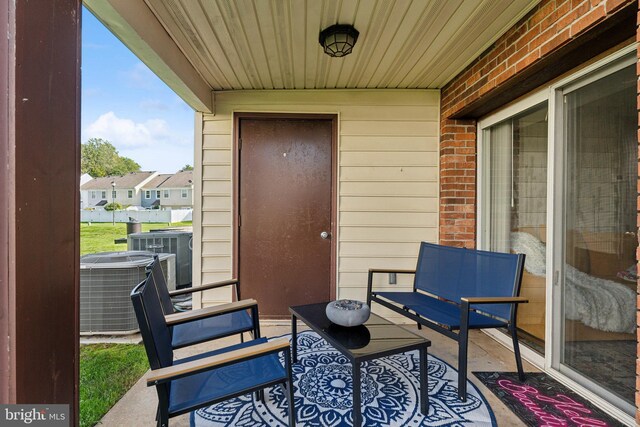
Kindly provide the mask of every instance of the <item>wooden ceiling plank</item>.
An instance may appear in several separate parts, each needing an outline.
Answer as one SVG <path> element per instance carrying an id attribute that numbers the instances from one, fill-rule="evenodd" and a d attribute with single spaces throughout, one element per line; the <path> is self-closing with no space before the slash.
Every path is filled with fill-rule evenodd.
<path id="1" fill-rule="evenodd" d="M 446 2 L 430 1 L 429 6 L 424 9 L 423 15 L 417 24 L 416 29 L 407 41 L 405 45 L 398 55 L 398 62 L 395 67 L 390 67 L 382 83 L 389 87 L 401 87 L 401 83 L 412 70 L 415 69 L 425 52 L 433 42 L 433 38 L 437 36 L 446 22 L 450 13 L 454 13 L 458 7 L 461 0 L 450 0 Z M 429 63 L 425 64 L 420 63 L 421 67 L 435 65 Z"/>
<path id="2" fill-rule="evenodd" d="M 424 31 L 419 27 L 426 10 L 430 10 L 434 2 L 411 2 L 408 7 L 398 26 L 397 30 L 393 36 L 385 53 L 378 65 L 370 80 L 369 86 L 382 87 L 386 87 L 388 80 L 384 77 L 399 64 L 403 60 L 401 54 L 405 52 L 407 48 L 407 44 L 411 41 L 413 34 L 419 34 Z"/>
<path id="3" fill-rule="evenodd" d="M 468 21 L 469 17 L 477 7 L 478 2 L 468 2 L 464 1 L 459 4 L 455 11 L 448 15 L 440 27 L 440 30 L 434 38 L 417 63 L 416 67 L 409 72 L 406 78 L 402 80 L 401 85 L 412 88 L 420 87 L 419 83 L 430 69 L 435 66 L 444 66 L 435 58 L 441 50 L 449 46 L 449 41 L 463 24 Z"/>
<path id="4" fill-rule="evenodd" d="M 203 15 L 204 13 L 199 2 L 193 2 L 189 3 L 188 8 L 176 1 L 171 2 L 164 2 L 175 23 L 179 26 L 183 35 L 194 48 L 197 55 L 201 55 L 205 61 L 204 67 L 218 68 L 221 76 L 221 80 L 226 80 L 231 87 L 241 87 L 237 78 L 233 73 L 231 69 L 225 70 L 228 61 L 222 56 L 215 57 L 210 49 L 210 43 L 204 43 L 204 39 L 200 28 L 196 26 L 194 22 L 191 18 L 192 15 Z"/>
<path id="5" fill-rule="evenodd" d="M 258 67 L 254 52 L 256 51 L 262 51 L 260 44 L 256 40 L 252 40 L 247 33 L 255 27 L 253 7 L 253 2 L 249 0 L 237 0 L 232 2 L 225 1 L 219 2 L 219 8 L 224 17 L 225 21 L 229 23 L 228 28 L 229 33 L 233 41 L 237 55 L 251 83 L 252 87 L 259 87 L 268 88 L 270 83 L 270 76 Z"/>
<path id="6" fill-rule="evenodd" d="M 362 74 L 360 84 L 362 87 L 373 88 L 377 88 L 377 82 L 372 79 L 383 60 L 390 50 L 391 45 L 393 40 L 400 29 L 411 4 L 411 0 L 397 0 L 391 8 L 383 24 L 379 27 L 381 31 L 375 47 L 369 59 L 369 63 Z"/>
<path id="7" fill-rule="evenodd" d="M 252 60 L 253 59 L 256 71 L 262 84 L 264 89 L 271 89 L 275 88 L 266 51 L 267 51 L 261 30 L 258 13 L 253 0 L 239 0 L 235 2 L 238 14 L 241 18 L 247 45 L 251 51 Z"/>
<path id="8" fill-rule="evenodd" d="M 354 25 L 355 16 L 357 12 L 358 2 L 357 0 L 342 0 L 337 11 L 335 23 L 342 24 Z M 331 66 L 329 69 L 326 80 L 326 88 L 337 88 L 338 80 L 344 67 L 345 62 L 349 62 L 353 56 L 353 52 L 352 54 L 342 58 L 335 58 L 331 61 Z M 316 45 L 320 48 L 320 44 Z"/>
<path id="9" fill-rule="evenodd" d="M 200 25 L 190 17 L 195 15 L 202 17 L 206 14 L 201 5 L 198 1 L 192 1 L 187 4 L 187 7 L 180 5 L 183 14 L 187 17 L 181 25 L 182 31 L 188 39 L 191 39 L 190 43 L 197 43 L 204 52 L 203 55 L 206 61 L 205 66 L 216 67 L 220 76 L 219 79 L 228 82 L 226 87 L 241 88 L 240 81 L 229 64 L 229 62 L 222 52 L 222 48 L 219 41 L 215 35 L 211 32 L 208 20 L 204 19 L 198 20 L 201 25 L 204 21 L 204 26 Z M 177 3 L 173 1 L 174 9 L 178 7 Z"/>
<path id="10" fill-rule="evenodd" d="M 306 64 L 306 50 L 312 47 L 306 45 L 307 26 L 306 11 L 306 2 L 300 1 L 293 1 L 290 6 L 290 15 L 289 17 L 291 29 L 290 34 L 291 38 L 293 74 L 293 85 L 295 89 L 303 89 L 305 86 Z"/>
<path id="11" fill-rule="evenodd" d="M 233 89 L 244 89 L 252 87 L 250 79 L 240 59 L 232 37 L 229 30 L 229 25 L 238 25 L 234 22 L 227 22 L 224 15 L 219 6 L 217 1 L 205 0 L 181 0 L 186 6 L 189 11 L 193 11 L 190 16 L 194 26 L 202 39 L 203 44 L 207 46 L 213 58 L 224 58 L 224 60 L 220 60 L 222 70 L 226 77 L 231 80 L 231 76 L 235 77 L 235 83 Z M 201 12 L 192 6 L 197 3 L 200 5 Z"/>
<path id="12" fill-rule="evenodd" d="M 175 13 L 167 8 L 167 3 L 160 0 L 145 0 L 147 4 L 172 38 L 185 55 L 193 64 L 196 69 L 211 86 L 213 90 L 219 90 L 229 84 L 223 77 L 217 64 L 201 52 L 199 53 L 197 48 L 194 44 L 192 38 L 187 37 L 182 26 L 176 24 Z"/>
<path id="13" fill-rule="evenodd" d="M 272 11 L 274 23 L 278 23 L 274 28 L 277 43 L 275 47 L 280 53 L 280 63 L 284 86 L 285 89 L 294 89 L 293 66 L 293 53 L 291 45 L 291 28 L 289 19 L 290 15 L 288 3 L 280 0 L 272 2 Z"/>
<path id="14" fill-rule="evenodd" d="M 362 41 L 362 50 L 358 62 L 351 72 L 347 85 L 353 88 L 364 88 L 363 76 L 371 62 L 373 54 L 377 48 L 381 37 L 384 32 L 385 25 L 394 3 L 383 0 L 376 2 L 376 3 L 368 24 L 366 32 L 359 34 Z"/>
<path id="15" fill-rule="evenodd" d="M 445 47 L 436 52 L 434 59 L 444 65 L 438 69 L 426 70 L 421 79 L 417 80 L 418 85 L 434 86 L 437 76 L 442 76 L 447 70 L 458 66 L 459 59 L 463 52 L 469 50 L 475 52 L 479 49 L 482 43 L 478 41 L 481 33 L 485 28 L 494 26 L 507 5 L 504 1 L 486 0 L 482 0 L 464 22 L 459 26 L 446 42 Z M 459 47 L 453 52 L 452 46 Z M 457 63 L 452 67 L 452 62 Z"/>
<path id="16" fill-rule="evenodd" d="M 315 88 L 326 88 L 326 81 L 330 68 L 335 64 L 338 58 L 334 58 L 322 53 L 318 62 L 318 69 L 316 75 Z M 338 1 L 330 0 L 325 2 L 322 15 L 321 28 L 324 29 L 332 25 L 336 24 L 338 9 Z M 316 51 L 323 52 L 318 40 L 319 32 L 316 38 Z"/>
<path id="17" fill-rule="evenodd" d="M 318 36 L 322 29 L 322 15 L 324 8 L 324 0 L 307 0 L 306 3 L 306 24 L 307 31 L 305 36 L 307 48 L 305 54 L 306 55 L 305 84 L 306 89 L 315 89 L 318 64 L 322 55 L 325 55 L 321 49 L 315 48 L 316 44 L 319 47 L 318 40 Z"/>
<path id="18" fill-rule="evenodd" d="M 275 24 L 273 20 L 271 1 L 255 1 L 254 4 L 259 26 L 266 57 L 274 89 L 284 89 L 285 86 L 283 78 L 280 54 L 278 47 L 278 43 L 275 30 Z"/>
<path id="19" fill-rule="evenodd" d="M 353 21 L 353 25 L 360 33 L 359 39 L 351 55 L 347 56 L 342 63 L 341 70 L 334 87 L 339 88 L 344 88 L 349 87 L 349 82 L 356 66 L 364 56 L 364 43 L 368 36 L 369 28 L 376 5 L 377 0 L 358 0 Z"/>

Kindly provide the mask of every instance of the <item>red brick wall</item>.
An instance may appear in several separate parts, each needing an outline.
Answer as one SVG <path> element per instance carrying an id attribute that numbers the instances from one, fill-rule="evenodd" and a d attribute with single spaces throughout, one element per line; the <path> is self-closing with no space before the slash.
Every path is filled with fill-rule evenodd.
<path id="1" fill-rule="evenodd" d="M 526 16 L 511 28 L 469 66 L 441 90 L 440 181 L 440 244 L 470 247 L 475 247 L 476 213 L 476 120 L 452 120 L 446 119 L 466 105 L 481 98 L 485 94 L 497 90 L 512 77 L 592 27 L 617 10 L 636 0 L 544 0 Z"/>
<path id="2" fill-rule="evenodd" d="M 453 246 L 463 246 L 471 248 L 475 247 L 476 207 L 476 121 L 450 120 L 441 120 L 440 150 L 440 212 L 439 239 L 441 244 Z"/>

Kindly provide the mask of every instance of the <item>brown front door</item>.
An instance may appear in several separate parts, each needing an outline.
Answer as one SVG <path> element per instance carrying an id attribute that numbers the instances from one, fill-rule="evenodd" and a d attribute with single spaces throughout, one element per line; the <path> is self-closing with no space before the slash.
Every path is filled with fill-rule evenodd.
<path id="1" fill-rule="evenodd" d="M 331 295 L 332 155 L 333 119 L 269 118 L 241 118 L 239 120 L 239 218 L 238 223 L 239 261 L 239 276 L 243 298 L 256 298 L 261 315 L 281 317 L 288 315 L 288 306 L 329 300 Z M 323 232 L 329 233 L 327 238 L 320 237 Z"/>

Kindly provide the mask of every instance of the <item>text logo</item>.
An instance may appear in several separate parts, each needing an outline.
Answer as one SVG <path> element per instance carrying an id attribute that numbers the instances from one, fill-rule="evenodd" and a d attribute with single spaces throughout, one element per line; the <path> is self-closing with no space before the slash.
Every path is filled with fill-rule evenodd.
<path id="1" fill-rule="evenodd" d="M 68 427 L 70 424 L 69 411 L 69 405 L 37 405 L 19 404 L 13 405 L 2 404 L 0 407 L 0 427 L 22 426 L 59 427 Z"/>

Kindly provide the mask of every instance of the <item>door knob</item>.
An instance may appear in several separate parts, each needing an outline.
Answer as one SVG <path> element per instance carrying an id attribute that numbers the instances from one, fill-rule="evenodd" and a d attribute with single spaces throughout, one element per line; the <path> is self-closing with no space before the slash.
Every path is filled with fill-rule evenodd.
<path id="1" fill-rule="evenodd" d="M 320 233 L 320 236 L 321 238 L 326 240 L 327 239 L 330 237 L 330 233 L 326 232 L 328 231 L 324 231 Z"/>

